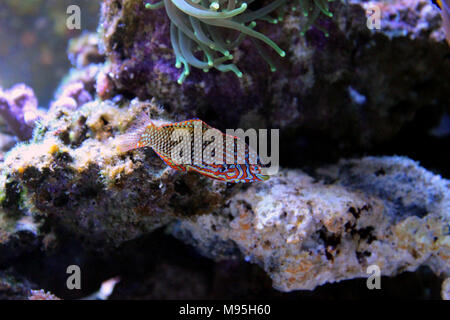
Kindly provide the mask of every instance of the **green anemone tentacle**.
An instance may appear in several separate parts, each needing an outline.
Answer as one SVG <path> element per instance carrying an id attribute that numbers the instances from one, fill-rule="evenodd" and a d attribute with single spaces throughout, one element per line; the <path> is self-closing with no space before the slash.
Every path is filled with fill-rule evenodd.
<path id="1" fill-rule="evenodd" d="M 321 26 L 316 24 L 316 20 L 322 15 L 329 17 L 333 16 L 329 8 L 329 3 L 335 0 L 273 0 L 260 7 L 253 7 L 257 0 L 162 0 L 145 4 L 146 9 L 153 10 L 164 8 L 171 22 L 170 29 L 170 38 L 176 59 L 175 67 L 184 69 L 178 79 L 178 83 L 182 84 L 189 74 L 192 67 L 201 69 L 206 72 L 213 68 L 223 72 L 234 72 L 238 77 L 242 77 L 242 73 L 232 61 L 233 57 L 232 52 L 239 47 L 248 36 L 259 54 L 267 63 L 272 71 L 276 70 L 275 63 L 264 44 L 277 52 L 279 56 L 283 57 L 287 54 L 271 39 L 256 29 L 256 21 L 275 23 L 283 20 L 283 16 L 287 11 L 300 9 L 302 16 L 306 18 L 306 22 L 300 31 L 302 35 L 313 26 L 324 32 L 327 37 L 329 35 Z"/>

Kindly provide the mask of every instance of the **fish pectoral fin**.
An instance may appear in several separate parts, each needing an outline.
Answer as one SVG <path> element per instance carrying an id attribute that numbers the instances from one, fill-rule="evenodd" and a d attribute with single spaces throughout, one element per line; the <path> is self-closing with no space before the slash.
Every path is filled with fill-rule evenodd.
<path id="1" fill-rule="evenodd" d="M 186 167 L 184 166 L 175 164 L 175 163 L 168 158 L 162 155 L 158 152 L 154 150 L 157 155 L 162 159 L 164 163 L 173 169 L 180 171 L 186 171 Z"/>

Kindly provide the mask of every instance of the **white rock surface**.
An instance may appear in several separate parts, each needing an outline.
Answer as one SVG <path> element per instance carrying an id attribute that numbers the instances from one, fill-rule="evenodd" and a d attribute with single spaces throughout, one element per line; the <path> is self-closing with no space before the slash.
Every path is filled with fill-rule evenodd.
<path id="1" fill-rule="evenodd" d="M 227 205 L 218 212 L 202 215 L 176 223 L 170 228 L 175 236 L 195 246 L 205 255 L 218 260 L 224 257 L 241 256 L 248 261 L 259 264 L 271 277 L 275 288 L 282 291 L 305 289 L 311 290 L 322 284 L 360 277 L 367 277 L 367 267 L 377 265 L 383 275 L 393 276 L 404 271 L 413 271 L 422 265 L 428 265 L 436 274 L 444 276 L 450 273 L 449 257 L 450 252 L 449 218 L 450 210 L 449 181 L 427 171 L 410 159 L 399 157 L 369 157 L 359 160 L 345 160 L 334 166 L 320 169 L 312 177 L 298 170 L 285 170 L 265 183 L 252 185 L 244 191 L 233 196 Z"/>

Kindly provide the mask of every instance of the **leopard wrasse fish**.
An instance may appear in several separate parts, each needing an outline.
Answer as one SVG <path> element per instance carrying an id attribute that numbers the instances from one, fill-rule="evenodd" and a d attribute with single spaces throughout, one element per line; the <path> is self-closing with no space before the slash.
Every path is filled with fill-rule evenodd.
<path id="1" fill-rule="evenodd" d="M 442 25 L 445 32 L 447 41 L 450 46 L 450 0 L 432 0 L 433 3 L 437 6 L 438 6 L 441 12 L 442 20 Z"/>
<path id="2" fill-rule="evenodd" d="M 198 119 L 194 119 L 173 123 L 151 120 L 147 114 L 141 114 L 136 124 L 126 133 L 120 137 L 118 148 L 121 153 L 138 148 L 151 147 L 166 164 L 176 170 L 184 172 L 194 171 L 208 177 L 225 182 L 240 183 L 246 183 L 268 180 L 269 176 L 262 173 L 262 166 L 256 152 L 252 149 L 240 138 L 225 134 Z M 173 151 L 180 149 L 185 161 L 175 160 Z M 211 147 L 212 141 L 218 141 L 215 148 Z M 202 136 L 201 140 L 196 139 L 198 133 Z M 185 136 L 180 140 L 175 137 Z"/>

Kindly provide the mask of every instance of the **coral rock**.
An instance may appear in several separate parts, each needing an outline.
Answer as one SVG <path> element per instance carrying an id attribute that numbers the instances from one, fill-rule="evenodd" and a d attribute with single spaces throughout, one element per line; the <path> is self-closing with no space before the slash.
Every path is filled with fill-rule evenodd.
<path id="1" fill-rule="evenodd" d="M 272 278 L 274 287 L 282 291 L 305 289 L 311 290 L 322 284 L 360 277 L 368 277 L 367 268 L 372 265 L 378 265 L 382 275 L 395 275 L 405 270 L 413 271 L 422 265 L 427 265 L 438 275 L 449 275 L 450 240 L 448 232 L 450 209 L 449 182 L 428 172 L 409 159 L 392 157 L 343 161 L 335 166 L 321 169 L 315 178 L 297 170 L 282 171 L 279 176 L 263 184 L 252 185 L 247 190 L 232 197 L 226 207 L 212 214 L 197 216 L 177 222 L 171 228 L 175 236 L 195 246 L 205 255 L 218 260 L 232 256 L 242 256 L 248 261 L 259 264 Z"/>
<path id="2" fill-rule="evenodd" d="M 4 92 L 0 87 L 0 114 L 8 125 L 11 131 L 21 140 L 26 140 L 31 138 L 33 126 L 35 122 L 42 114 L 38 109 L 38 103 L 36 98 L 32 89 L 23 84 L 19 84 Z"/>
<path id="3" fill-rule="evenodd" d="M 10 151 L 3 164 L 3 187 L 7 195 L 3 200 L 3 205 L 6 216 L 11 217 L 27 213 L 36 218 L 42 217 L 88 243 L 97 245 L 99 249 L 113 246 L 147 233 L 166 224 L 177 217 L 193 215 L 208 212 L 224 203 L 226 199 L 226 185 L 197 174 L 181 174 L 167 167 L 151 149 L 145 148 L 122 154 L 118 152 L 117 137 L 129 127 L 132 122 L 145 108 L 156 118 L 161 117 L 163 111 L 151 103 L 145 103 L 134 100 L 120 108 L 111 101 L 101 102 L 96 101 L 85 104 L 75 112 L 63 107 L 54 108 L 42 122 L 32 144 L 21 145 Z"/>

